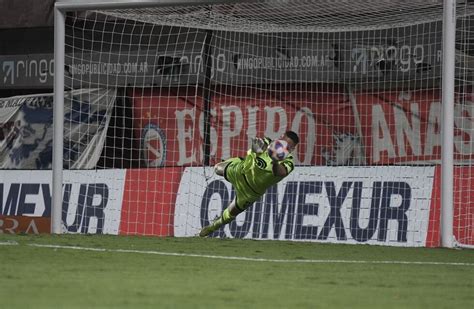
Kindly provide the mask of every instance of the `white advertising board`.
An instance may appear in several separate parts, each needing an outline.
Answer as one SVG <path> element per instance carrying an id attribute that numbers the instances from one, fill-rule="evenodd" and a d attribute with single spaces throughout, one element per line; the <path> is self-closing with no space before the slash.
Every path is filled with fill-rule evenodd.
<path id="1" fill-rule="evenodd" d="M 237 219 L 212 235 L 216 237 L 287 240 L 377 244 L 400 246 L 425 246 L 429 218 L 434 172 L 434 167 L 383 166 L 385 167 L 297 167 L 294 172 L 274 187 L 270 188 L 264 196 L 246 211 L 240 214 Z M 219 215 L 232 199 L 234 194 L 230 183 L 213 173 L 212 168 L 186 168 L 181 179 L 175 209 L 175 236 L 195 236 L 202 227 Z"/>
<path id="2" fill-rule="evenodd" d="M 114 234 L 118 234 L 119 229 L 126 170 L 65 170 L 64 175 L 62 216 L 64 231 L 70 233 Z M 0 173 L 0 211 L 2 215 L 17 216 L 30 216 L 49 217 L 51 213 L 52 187 L 52 174 L 50 170 L 44 171 L 24 171 L 5 170 Z"/>

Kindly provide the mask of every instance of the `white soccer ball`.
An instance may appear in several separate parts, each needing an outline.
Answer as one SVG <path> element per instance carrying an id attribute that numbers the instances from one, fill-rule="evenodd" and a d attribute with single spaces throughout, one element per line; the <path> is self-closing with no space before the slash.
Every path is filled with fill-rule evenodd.
<path id="1" fill-rule="evenodd" d="M 270 143 L 267 150 L 270 157 L 275 160 L 277 161 L 281 161 L 285 159 L 289 156 L 290 153 L 288 149 L 288 144 L 286 141 L 282 140 L 274 140 L 274 141 Z"/>

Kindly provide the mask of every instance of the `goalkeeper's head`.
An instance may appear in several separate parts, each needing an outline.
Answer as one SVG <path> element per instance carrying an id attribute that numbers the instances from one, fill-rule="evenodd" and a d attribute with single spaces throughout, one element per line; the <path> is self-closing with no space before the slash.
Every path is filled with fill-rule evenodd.
<path id="1" fill-rule="evenodd" d="M 282 135 L 281 139 L 286 141 L 288 144 L 288 149 L 291 153 L 294 150 L 299 142 L 299 138 L 298 134 L 293 131 L 287 131 Z"/>

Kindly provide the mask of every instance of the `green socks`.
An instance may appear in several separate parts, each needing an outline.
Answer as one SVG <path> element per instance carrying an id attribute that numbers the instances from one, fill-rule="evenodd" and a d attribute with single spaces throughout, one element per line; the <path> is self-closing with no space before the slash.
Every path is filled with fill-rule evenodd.
<path id="1" fill-rule="evenodd" d="M 212 229 L 212 231 L 214 231 L 216 230 L 222 226 L 229 223 L 235 219 L 230 213 L 229 209 L 227 207 L 223 212 L 221 216 L 214 221 L 211 225 Z"/>

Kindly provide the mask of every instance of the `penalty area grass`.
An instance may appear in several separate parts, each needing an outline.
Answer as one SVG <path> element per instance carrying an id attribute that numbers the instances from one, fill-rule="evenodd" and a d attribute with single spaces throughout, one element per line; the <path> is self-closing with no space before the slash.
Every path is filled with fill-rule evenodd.
<path id="1" fill-rule="evenodd" d="M 242 240 L 236 239 L 167 238 L 94 235 L 10 235 L 0 234 L 0 296 L 2 308 L 250 308 L 444 308 L 474 308 L 474 250 L 462 250 L 431 248 L 407 248 L 361 245 L 343 245 L 302 242 Z"/>

